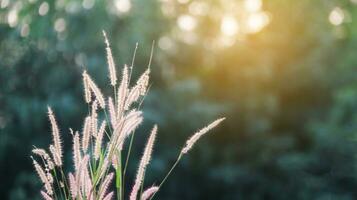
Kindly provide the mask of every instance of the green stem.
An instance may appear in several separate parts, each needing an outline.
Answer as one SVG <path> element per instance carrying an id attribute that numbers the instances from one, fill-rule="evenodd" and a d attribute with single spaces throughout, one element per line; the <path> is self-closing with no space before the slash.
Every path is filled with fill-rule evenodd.
<path id="1" fill-rule="evenodd" d="M 66 178 L 63 171 L 62 166 L 60 169 L 62 177 L 64 184 L 63 192 L 64 190 L 65 199 L 67 199 L 66 191 L 66 187 L 68 190 L 69 187 L 67 183 Z"/>
<path id="2" fill-rule="evenodd" d="M 59 189 L 61 191 L 61 187 L 62 188 L 59 180 L 55 169 L 53 169 L 53 170 L 57 184 L 57 186 Z M 60 192 L 62 198 L 63 198 L 63 194 Z M 63 191 L 64 194 L 66 192 L 64 191 Z M 54 192 L 55 194 L 55 191 Z"/>
<path id="3" fill-rule="evenodd" d="M 124 168 L 123 177 L 125 178 L 127 168 L 131 153 L 132 146 L 135 134 L 135 132 L 133 132 L 133 135 L 132 133 L 129 146 L 128 153 L 126 159 L 125 165 Z"/>
<path id="4" fill-rule="evenodd" d="M 133 142 L 135 133 L 134 131 L 133 134 L 131 136 L 129 147 L 127 156 L 126 157 L 125 165 L 124 167 L 122 179 L 122 182 L 125 183 L 125 179 L 126 173 L 127 168 L 130 156 Z M 125 186 L 122 187 L 122 193 L 124 197 L 125 187 Z"/>
<path id="5" fill-rule="evenodd" d="M 119 152 L 118 159 L 118 166 L 116 170 L 116 184 L 117 194 L 117 198 L 118 200 L 123 199 L 122 196 L 122 171 L 121 156 L 121 152 Z"/>
<path id="6" fill-rule="evenodd" d="M 165 182 L 175 168 L 179 162 L 183 155 L 181 152 L 176 161 L 169 171 L 161 182 L 158 187 L 160 189 L 161 187 Z M 153 199 L 153 198 L 158 191 L 154 193 L 149 200 Z"/>

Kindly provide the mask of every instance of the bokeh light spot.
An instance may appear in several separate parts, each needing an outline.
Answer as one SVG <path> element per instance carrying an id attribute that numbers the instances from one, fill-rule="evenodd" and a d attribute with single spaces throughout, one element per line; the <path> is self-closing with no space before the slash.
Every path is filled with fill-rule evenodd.
<path id="1" fill-rule="evenodd" d="M 182 15 L 177 19 L 177 23 L 180 29 L 186 31 L 191 31 L 195 29 L 197 25 L 197 20 L 193 17 L 189 15 Z"/>
<path id="2" fill-rule="evenodd" d="M 159 47 L 163 50 L 167 50 L 171 49 L 174 45 L 172 39 L 168 38 L 170 37 L 164 36 L 160 38 L 158 43 Z"/>
<path id="3" fill-rule="evenodd" d="M 207 14 L 209 9 L 209 7 L 207 3 L 201 2 L 192 2 L 189 6 L 189 10 L 190 14 L 195 15 L 200 15 L 202 16 Z"/>
<path id="4" fill-rule="evenodd" d="M 8 18 L 7 16 L 8 20 L 8 23 L 10 27 L 15 27 L 17 25 L 18 19 L 17 10 L 14 9 L 12 10 L 8 13 Z"/>
<path id="5" fill-rule="evenodd" d="M 260 31 L 270 22 L 270 18 L 268 14 L 264 12 L 258 12 L 260 13 L 255 13 L 250 15 L 247 20 L 247 31 L 250 33 L 256 33 Z"/>
<path id="6" fill-rule="evenodd" d="M 54 25 L 54 29 L 58 32 L 63 32 L 66 28 L 66 21 L 62 18 L 60 18 L 56 20 Z"/>
<path id="7" fill-rule="evenodd" d="M 239 30 L 239 26 L 237 20 L 232 16 L 224 16 L 221 23 L 221 31 L 224 35 L 228 36 L 232 36 L 236 34 L 237 34 L 238 30 Z"/>
<path id="8" fill-rule="evenodd" d="M 116 0 L 115 2 L 115 6 L 119 12 L 124 13 L 125 13 L 129 12 L 131 8 L 131 4 L 130 0 Z"/>
<path id="9" fill-rule="evenodd" d="M 82 4 L 83 8 L 88 9 L 90 9 L 94 6 L 95 0 L 83 0 Z"/>
<path id="10" fill-rule="evenodd" d="M 261 10 L 262 6 L 262 0 L 245 0 L 244 2 L 244 6 L 247 11 L 250 12 L 256 12 Z"/>
<path id="11" fill-rule="evenodd" d="M 24 24 L 21 28 L 21 32 L 20 33 L 22 37 L 27 37 L 29 34 L 30 28 L 28 24 Z"/>
<path id="12" fill-rule="evenodd" d="M 41 4 L 38 11 L 39 15 L 44 16 L 48 13 L 49 9 L 49 4 L 46 2 L 45 2 L 41 3 Z"/>
<path id="13" fill-rule="evenodd" d="M 338 7 L 336 7 L 330 12 L 329 19 L 330 23 L 336 26 L 341 25 L 343 23 L 345 16 L 345 15 L 342 9 Z"/>
<path id="14" fill-rule="evenodd" d="M 0 4 L 1 9 L 2 8 L 6 8 L 9 4 L 9 0 L 2 0 Z"/>

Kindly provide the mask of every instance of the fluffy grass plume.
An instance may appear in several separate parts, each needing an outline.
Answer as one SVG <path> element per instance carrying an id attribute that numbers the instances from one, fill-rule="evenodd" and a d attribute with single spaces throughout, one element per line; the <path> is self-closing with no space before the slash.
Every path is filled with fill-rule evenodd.
<path id="1" fill-rule="evenodd" d="M 148 90 L 152 52 L 148 67 L 131 86 L 130 77 L 133 68 L 136 49 L 130 67 L 125 64 L 122 70 L 120 84 L 117 83 L 117 72 L 109 42 L 105 32 L 103 32 L 106 47 L 110 86 L 114 89 L 110 97 L 106 97 L 92 79 L 87 71 L 83 71 L 84 99 L 90 109 L 85 117 L 82 131 L 76 131 L 69 129 L 73 139 L 72 148 L 73 171 L 65 172 L 63 168 L 63 153 L 60 133 L 53 110 L 48 106 L 48 113 L 53 140 L 48 149 L 36 148 L 31 151 L 37 156 L 37 160 L 32 158 L 34 167 L 43 185 L 43 189 L 40 193 L 44 200 L 57 200 L 61 199 L 72 200 L 111 200 L 115 196 L 117 200 L 145 200 L 152 199 L 160 189 L 166 180 L 184 155 L 188 153 L 202 136 L 222 122 L 224 118 L 217 119 L 191 136 L 186 142 L 179 154 L 175 163 L 161 181 L 159 185 L 150 187 L 142 193 L 142 189 L 145 185 L 144 181 L 147 167 L 150 163 L 158 128 L 156 124 L 149 135 L 138 169 L 135 180 L 129 184 L 133 184 L 130 194 L 124 194 L 125 175 L 130 156 L 132 141 L 136 130 L 143 121 L 143 113 L 138 108 Z M 122 153 L 125 142 L 130 137 L 130 144 L 126 156 Z"/>
<path id="2" fill-rule="evenodd" d="M 110 81 L 112 86 L 115 86 L 117 82 L 117 79 L 115 65 L 114 60 L 112 54 L 112 50 L 111 52 L 109 41 L 108 39 L 105 31 L 103 31 L 103 35 L 105 39 L 106 46 L 107 58 L 109 73 Z"/>
<path id="3" fill-rule="evenodd" d="M 53 146 L 54 146 L 53 150 L 51 151 L 54 157 L 55 164 L 58 166 L 61 166 L 62 164 L 62 150 L 60 134 L 59 130 L 55 117 L 51 108 L 49 106 L 48 109 L 48 114 L 52 129 L 53 142 Z"/>
<path id="4" fill-rule="evenodd" d="M 157 132 L 157 126 L 155 125 L 151 133 L 147 143 L 143 154 L 140 162 L 136 177 L 135 183 L 132 189 L 132 191 L 130 195 L 130 200 L 135 200 L 137 197 L 138 192 L 143 181 L 145 173 L 146 168 L 149 163 L 150 159 L 151 161 L 151 156 Z"/>
<path id="5" fill-rule="evenodd" d="M 153 186 L 149 188 L 144 191 L 142 195 L 140 200 L 145 200 L 149 199 L 152 195 L 158 191 L 159 187 L 155 186 Z"/>

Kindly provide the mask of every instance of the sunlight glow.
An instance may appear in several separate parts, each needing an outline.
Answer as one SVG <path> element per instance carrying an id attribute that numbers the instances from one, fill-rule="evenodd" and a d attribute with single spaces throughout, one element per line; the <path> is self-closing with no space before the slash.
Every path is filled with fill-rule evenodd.
<path id="1" fill-rule="evenodd" d="M 338 7 L 336 7 L 330 12 L 329 19 L 330 23 L 336 26 L 341 25 L 343 22 L 345 18 L 345 15 L 342 9 Z"/>
<path id="2" fill-rule="evenodd" d="M 115 2 L 115 6 L 119 12 L 126 13 L 129 11 L 130 11 L 131 7 L 131 4 L 130 0 L 116 0 Z"/>
<path id="3" fill-rule="evenodd" d="M 191 31 L 195 29 L 197 25 L 197 20 L 193 17 L 189 15 L 182 15 L 178 18 L 177 23 L 178 25 L 181 30 L 187 31 Z"/>
<path id="4" fill-rule="evenodd" d="M 224 35 L 228 36 L 232 36 L 238 33 L 239 27 L 238 23 L 234 17 L 230 16 L 224 16 L 221 23 L 221 31 Z"/>
<path id="5" fill-rule="evenodd" d="M 245 9 L 249 12 L 256 12 L 261 10 L 262 6 L 262 0 L 245 0 L 244 3 Z"/>
<path id="6" fill-rule="evenodd" d="M 249 16 L 247 20 L 247 31 L 251 33 L 256 33 L 260 31 L 268 24 L 270 20 L 269 16 L 266 13 L 262 12 L 258 12 L 260 13 L 256 13 Z"/>

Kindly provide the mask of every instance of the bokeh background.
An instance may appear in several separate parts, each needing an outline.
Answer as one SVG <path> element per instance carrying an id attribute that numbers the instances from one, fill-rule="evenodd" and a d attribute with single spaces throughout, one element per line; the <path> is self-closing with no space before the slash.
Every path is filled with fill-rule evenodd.
<path id="1" fill-rule="evenodd" d="M 22 200 L 27 199 L 39 199 L 40 184 L 33 170 L 29 156 L 33 145 L 44 147 L 50 143 L 50 129 L 46 113 L 46 105 L 51 105 L 56 113 L 65 141 L 67 170 L 71 167 L 69 127 L 80 129 L 86 110 L 82 94 L 81 72 L 86 68 L 104 91 L 109 93 L 104 41 L 101 30 L 107 31 L 118 67 L 131 62 L 135 44 L 139 44 L 134 71 L 134 78 L 144 71 L 148 63 L 152 41 L 156 41 L 152 70 L 152 85 L 143 105 L 146 119 L 134 144 L 134 156 L 129 168 L 129 181 L 134 178 L 137 163 L 150 127 L 156 122 L 160 128 L 153 161 L 149 168 L 146 185 L 159 182 L 173 163 L 187 137 L 199 128 L 216 118 L 226 116 L 227 120 L 199 143 L 191 153 L 184 159 L 157 196 L 158 199 L 223 199 L 266 200 L 299 199 L 331 199 L 348 200 L 357 198 L 356 142 L 357 126 L 357 0 L 121 0 L 0 0 L 0 199 Z"/>

